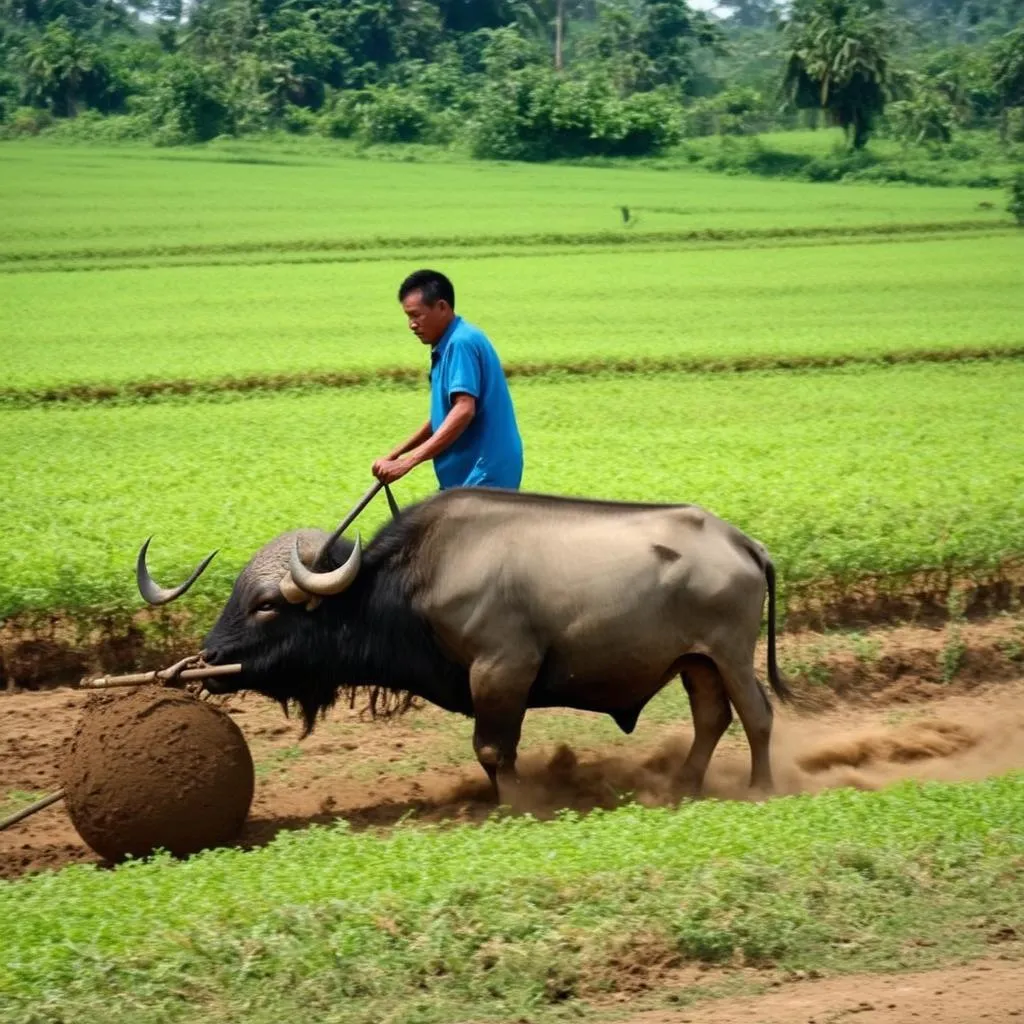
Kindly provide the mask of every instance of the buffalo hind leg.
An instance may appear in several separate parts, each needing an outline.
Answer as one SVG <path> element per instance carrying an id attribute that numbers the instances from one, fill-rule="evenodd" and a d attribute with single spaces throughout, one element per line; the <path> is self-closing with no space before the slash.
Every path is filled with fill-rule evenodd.
<path id="1" fill-rule="evenodd" d="M 751 788 L 766 793 L 771 793 L 774 787 L 771 767 L 770 746 L 773 721 L 773 709 L 755 675 L 752 656 L 748 662 L 715 659 L 725 684 L 727 694 L 741 721 L 751 750 Z"/>
<path id="2" fill-rule="evenodd" d="M 512 659 L 477 660 L 470 668 L 470 687 L 475 722 L 473 744 L 477 758 L 491 780 L 496 799 L 500 802 L 504 793 L 514 792 L 518 779 L 515 768 L 518 746 L 530 688 L 536 675 L 538 664 L 521 658 Z"/>
<path id="3" fill-rule="evenodd" d="M 694 739 L 680 774 L 679 781 L 683 794 L 695 796 L 700 794 L 710 760 L 719 741 L 732 720 L 732 713 L 724 682 L 714 662 L 705 656 L 690 656 L 683 661 L 680 676 L 689 699 L 694 729 Z"/>

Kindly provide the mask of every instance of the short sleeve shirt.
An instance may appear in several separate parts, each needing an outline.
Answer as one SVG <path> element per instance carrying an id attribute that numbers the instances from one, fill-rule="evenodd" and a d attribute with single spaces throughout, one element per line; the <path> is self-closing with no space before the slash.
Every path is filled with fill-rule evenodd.
<path id="1" fill-rule="evenodd" d="M 457 316 L 431 352 L 431 428 L 436 431 L 450 412 L 455 396 L 460 393 L 471 395 L 476 401 L 476 414 L 467 428 L 449 448 L 434 459 L 435 474 L 442 490 L 463 486 L 484 486 L 519 489 L 523 469 L 523 447 L 506 378 L 497 353 L 484 333 Z"/>

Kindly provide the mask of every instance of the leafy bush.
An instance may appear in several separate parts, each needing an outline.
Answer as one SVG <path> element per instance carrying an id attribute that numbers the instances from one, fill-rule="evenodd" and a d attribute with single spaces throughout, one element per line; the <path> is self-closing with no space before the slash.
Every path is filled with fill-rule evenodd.
<path id="1" fill-rule="evenodd" d="M 353 137 L 359 129 L 359 109 L 358 98 L 360 94 L 356 90 L 339 92 L 329 96 L 326 104 L 319 117 L 319 133 L 331 138 L 344 139 Z"/>
<path id="2" fill-rule="evenodd" d="M 1006 140 L 1011 143 L 1024 143 L 1024 107 L 1012 107 L 1006 113 L 1005 122 Z"/>
<path id="3" fill-rule="evenodd" d="M 365 90 L 367 102 L 360 106 L 359 135 L 366 141 L 372 143 L 420 142 L 427 133 L 430 123 L 429 113 L 422 99 L 413 92 L 390 86 Z"/>
<path id="4" fill-rule="evenodd" d="M 41 131 L 53 123 L 53 118 L 49 111 L 32 107 L 17 107 L 10 115 L 3 127 L 3 137 L 12 137 L 38 135 Z"/>
<path id="5" fill-rule="evenodd" d="M 632 156 L 654 155 L 663 152 L 680 141 L 682 134 L 682 122 L 678 106 L 664 95 L 653 93 L 639 93 L 626 98 L 621 104 L 625 130 L 616 141 L 612 151 L 613 155 Z"/>
<path id="6" fill-rule="evenodd" d="M 145 140 L 152 137 L 153 129 L 151 119 L 145 115 L 102 115 L 97 111 L 91 110 L 84 112 L 74 119 L 56 119 L 47 131 L 48 135 L 80 141 L 111 143 L 112 142 Z"/>
<path id="7" fill-rule="evenodd" d="M 1017 172 L 1010 186 L 1010 201 L 1007 208 L 1010 213 L 1014 216 L 1018 225 L 1024 226 L 1024 169 Z"/>
<path id="8" fill-rule="evenodd" d="M 287 104 L 282 111 L 281 122 L 287 131 L 296 134 L 307 134 L 315 131 L 320 126 L 320 118 L 310 109 Z"/>
<path id="9" fill-rule="evenodd" d="M 684 119 L 685 134 L 691 138 L 715 134 L 728 135 L 739 135 L 750 134 L 764 125 L 767 111 L 764 98 L 757 90 L 747 87 L 731 87 L 715 96 L 698 99 L 687 108 Z"/>
<path id="10" fill-rule="evenodd" d="M 623 100 L 613 94 L 602 78 L 565 79 L 544 68 L 530 67 L 488 87 L 481 102 L 473 132 L 473 153 L 483 158 L 537 161 L 588 156 L 642 156 L 658 154 L 681 138 L 681 119 L 679 107 L 663 93 L 637 93 Z"/>
<path id="11" fill-rule="evenodd" d="M 938 90 L 924 89 L 911 98 L 890 103 L 886 110 L 885 119 L 891 135 L 905 144 L 919 145 L 923 143 L 948 143 L 952 140 L 955 112 L 950 102 Z"/>
<path id="12" fill-rule="evenodd" d="M 227 86 L 221 69 L 176 55 L 167 62 L 157 84 L 150 110 L 153 122 L 157 129 L 158 144 L 171 145 L 205 141 L 233 131 L 235 122 L 228 100 Z"/>

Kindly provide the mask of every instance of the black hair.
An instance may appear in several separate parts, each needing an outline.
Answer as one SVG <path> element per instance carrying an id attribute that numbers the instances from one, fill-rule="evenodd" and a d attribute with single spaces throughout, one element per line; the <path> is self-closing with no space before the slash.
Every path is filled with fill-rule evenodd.
<path id="1" fill-rule="evenodd" d="M 438 271 L 423 269 L 410 274 L 401 284 L 398 293 L 398 298 L 401 303 L 412 292 L 421 291 L 424 302 L 429 306 L 433 306 L 443 298 L 454 311 L 455 305 L 455 294 L 453 285 L 449 278 Z"/>

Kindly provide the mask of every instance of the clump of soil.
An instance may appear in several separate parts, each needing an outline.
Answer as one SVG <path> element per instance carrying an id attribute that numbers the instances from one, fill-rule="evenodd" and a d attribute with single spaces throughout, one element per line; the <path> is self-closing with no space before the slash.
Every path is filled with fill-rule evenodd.
<path id="1" fill-rule="evenodd" d="M 142 858 L 160 847 L 180 857 L 234 840 L 245 823 L 254 794 L 255 773 L 252 758 L 243 734 L 227 714 L 183 692 L 148 685 L 128 694 L 103 694 L 93 698 L 85 708 L 66 757 L 62 772 L 68 812 L 79 835 L 99 855 L 114 862 L 130 855 Z"/>

